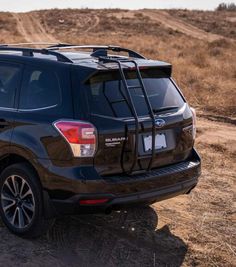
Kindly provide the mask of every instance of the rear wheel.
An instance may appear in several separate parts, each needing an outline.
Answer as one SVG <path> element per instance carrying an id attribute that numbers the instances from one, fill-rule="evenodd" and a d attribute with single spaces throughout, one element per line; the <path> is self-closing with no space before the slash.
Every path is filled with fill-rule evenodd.
<path id="1" fill-rule="evenodd" d="M 0 214 L 4 223 L 10 231 L 19 236 L 27 238 L 36 237 L 44 233 L 47 229 L 50 224 L 50 222 L 44 218 L 43 213 L 43 204 L 41 184 L 40 184 L 37 176 L 32 168 L 28 164 L 22 163 L 24 164 L 15 164 L 10 166 L 4 170 L 0 177 Z"/>

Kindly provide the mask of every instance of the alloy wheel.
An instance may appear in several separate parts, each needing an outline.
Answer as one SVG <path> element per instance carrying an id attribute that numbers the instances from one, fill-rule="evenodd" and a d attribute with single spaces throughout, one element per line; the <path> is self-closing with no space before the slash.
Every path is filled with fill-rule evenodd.
<path id="1" fill-rule="evenodd" d="M 8 222 L 14 227 L 19 229 L 23 229 L 30 225 L 34 217 L 35 211 L 35 201 L 33 193 L 29 184 L 24 178 L 17 175 L 12 175 L 6 179 L 2 187 L 1 194 L 1 201 L 2 209 Z"/>

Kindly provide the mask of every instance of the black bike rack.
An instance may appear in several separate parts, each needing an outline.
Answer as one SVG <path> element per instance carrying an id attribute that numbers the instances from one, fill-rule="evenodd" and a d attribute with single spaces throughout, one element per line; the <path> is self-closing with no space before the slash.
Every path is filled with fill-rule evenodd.
<path id="1" fill-rule="evenodd" d="M 152 121 L 152 151 L 149 164 L 148 165 L 147 171 L 151 170 L 154 158 L 155 158 L 155 141 L 156 133 L 155 120 L 155 116 L 146 90 L 138 64 L 135 60 L 111 58 L 112 57 L 99 57 L 99 60 L 105 63 L 114 63 L 118 65 L 122 83 L 126 93 L 127 99 L 125 95 L 122 91 L 119 85 L 119 90 L 123 98 L 119 100 L 115 101 L 110 101 L 105 93 L 105 88 L 103 88 L 103 92 L 108 102 L 111 107 L 115 116 L 115 111 L 112 106 L 117 103 L 122 102 L 127 102 L 128 106 L 135 121 L 135 132 L 134 153 L 133 162 L 131 167 L 129 171 L 127 172 L 124 167 L 124 158 L 125 144 L 123 148 L 121 160 L 121 164 L 123 171 L 129 174 L 132 174 L 135 167 L 138 161 L 145 158 L 146 160 L 147 156 L 139 156 L 138 146 L 139 144 L 140 122 L 130 91 L 130 90 L 135 89 L 141 89 L 147 106 L 148 107 L 149 115 Z M 136 73 L 139 82 L 139 86 L 129 86 L 127 80 L 125 76 L 124 69 L 122 66 L 123 63 L 129 63 L 134 65 L 134 68 L 132 68 Z M 126 138 L 128 135 L 128 130 L 126 126 Z"/>

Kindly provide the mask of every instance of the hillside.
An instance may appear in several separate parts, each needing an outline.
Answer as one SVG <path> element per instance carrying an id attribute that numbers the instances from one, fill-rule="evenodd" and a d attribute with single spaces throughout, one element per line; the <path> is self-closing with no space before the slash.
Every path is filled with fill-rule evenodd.
<path id="1" fill-rule="evenodd" d="M 174 17 L 186 22 L 187 23 L 197 27 L 207 32 L 213 33 L 216 34 L 221 35 L 228 38 L 236 39 L 236 12 L 222 11 L 215 12 L 207 11 L 200 11 L 178 10 L 168 10 L 169 14 Z"/>
<path id="2" fill-rule="evenodd" d="M 236 12 L 213 12 L 186 11 L 176 10 L 172 11 L 144 10 L 135 11 L 119 10 L 90 10 L 86 9 L 78 10 L 59 10 L 55 9 L 26 13 L 0 13 L 0 43 L 13 42 L 38 42 L 42 41 L 75 43 L 80 44 L 113 44 L 126 46 L 137 50 L 148 57 L 168 61 L 174 65 L 174 76 L 192 105 L 206 111 L 220 115 L 235 116 L 236 110 L 235 106 L 236 92 L 236 67 L 234 59 L 236 58 L 235 28 Z"/>

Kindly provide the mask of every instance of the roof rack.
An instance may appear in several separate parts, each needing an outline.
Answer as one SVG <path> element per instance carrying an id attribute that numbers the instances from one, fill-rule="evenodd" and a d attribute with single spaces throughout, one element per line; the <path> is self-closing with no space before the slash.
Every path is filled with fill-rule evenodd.
<path id="1" fill-rule="evenodd" d="M 120 52 L 127 52 L 129 56 L 129 57 L 142 59 L 146 59 L 145 57 L 135 51 L 117 46 L 113 46 L 111 45 L 107 46 L 89 45 L 85 45 L 81 46 L 77 45 L 73 45 L 59 44 L 58 46 L 54 46 L 47 48 L 50 50 L 55 50 L 74 49 L 89 49 L 93 50 L 93 52 L 90 56 L 99 58 L 101 56 L 108 56 L 107 53 L 107 51 Z"/>
<path id="2" fill-rule="evenodd" d="M 25 43 L 21 42 L 23 43 L 18 43 L 4 44 L 0 44 L 0 48 L 2 46 L 23 46 L 27 45 L 28 46 L 39 45 L 43 45 L 48 46 L 48 45 L 52 46 L 56 46 L 61 44 L 60 43 L 56 43 L 44 42 L 23 42 Z"/>
<path id="3" fill-rule="evenodd" d="M 0 44 L 0 51 L 9 51 L 22 52 L 23 57 L 24 56 L 29 56 L 33 57 L 35 53 L 39 53 L 45 55 L 51 55 L 56 57 L 58 61 L 62 62 L 73 63 L 73 60 L 63 54 L 59 52 L 59 50 L 76 49 L 90 49 L 92 50 L 91 57 L 94 57 L 99 59 L 107 57 L 108 58 L 112 58 L 114 57 L 108 55 L 108 51 L 119 52 L 117 53 L 124 52 L 128 53 L 129 58 L 147 59 L 140 54 L 132 50 L 125 48 L 124 48 L 117 46 L 113 46 L 109 45 L 109 46 L 87 45 L 80 46 L 78 45 L 58 43 L 51 43 L 43 42 L 39 43 L 26 43 L 6 44 Z M 33 46 L 40 45 L 49 45 L 48 47 L 40 49 L 39 48 L 19 47 L 24 45 L 29 45 L 27 46 L 35 45 Z"/>
<path id="4" fill-rule="evenodd" d="M 6 44 L 2 44 L 1 46 L 0 44 L 0 51 L 9 51 L 22 52 L 23 57 L 24 56 L 33 57 L 34 55 L 34 53 L 39 53 L 45 55 L 51 55 L 56 57 L 58 61 L 62 62 L 73 63 L 73 61 L 64 55 L 58 52 L 47 49 L 28 48 L 26 48 L 10 46 Z M 20 44 L 16 44 L 17 46 Z"/>
<path id="5" fill-rule="evenodd" d="M 51 49 L 65 47 L 70 47 L 75 46 L 73 44 L 63 43 L 55 43 L 57 44 L 53 44 L 48 47 L 47 48 L 47 49 Z"/>

